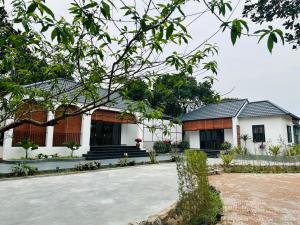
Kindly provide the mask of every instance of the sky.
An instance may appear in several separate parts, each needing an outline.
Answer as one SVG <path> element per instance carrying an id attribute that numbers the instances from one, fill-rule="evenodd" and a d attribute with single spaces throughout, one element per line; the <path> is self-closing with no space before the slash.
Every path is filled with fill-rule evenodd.
<path id="1" fill-rule="evenodd" d="M 272 55 L 267 49 L 266 41 L 257 44 L 257 38 L 251 37 L 243 37 L 233 46 L 228 32 L 224 33 L 220 32 L 210 40 L 210 43 L 216 43 L 219 48 L 219 53 L 216 59 L 218 63 L 218 73 L 214 88 L 224 97 L 246 98 L 252 101 L 269 100 L 300 117 L 300 50 L 294 50 L 288 45 L 275 45 Z M 210 14 L 206 14 L 191 24 L 188 29 L 194 39 L 188 44 L 188 49 L 192 49 L 212 34 L 219 28 L 220 24 L 216 18 Z M 67 10 L 71 0 L 47 0 L 47 5 L 54 11 L 56 15 L 67 17 L 69 16 Z M 237 6 L 231 18 L 241 17 L 244 0 L 232 0 L 232 5 Z M 185 12 L 190 14 L 201 11 L 201 6 L 189 2 L 184 9 Z M 250 30 L 255 31 L 259 26 L 250 23 Z M 198 75 L 197 79 L 200 81 L 204 78 Z M 273 26 L 281 27 L 279 22 Z M 267 27 L 267 25 L 263 25 L 261 28 Z"/>

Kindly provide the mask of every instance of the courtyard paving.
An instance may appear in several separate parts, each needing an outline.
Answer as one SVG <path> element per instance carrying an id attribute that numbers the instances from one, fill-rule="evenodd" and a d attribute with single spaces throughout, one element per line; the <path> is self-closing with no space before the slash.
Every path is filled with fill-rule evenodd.
<path id="1" fill-rule="evenodd" d="M 163 163 L 165 164 L 139 166 L 95 171 L 91 172 L 59 176 L 39 177 L 11 180 L 0 180 L 0 224 L 7 225 L 39 225 L 43 224 L 52 225 L 125 225 L 129 222 L 145 220 L 149 215 L 153 215 L 170 206 L 177 198 L 177 177 L 175 163 Z M 239 225 L 266 225 L 270 224 L 296 225 L 300 224 L 300 174 L 223 174 L 209 177 L 210 182 L 220 190 L 225 206 L 225 216 L 222 224 Z M 213 163 L 213 159 L 208 162 Z"/>
<path id="2" fill-rule="evenodd" d="M 0 224 L 7 225 L 118 225 L 127 225 L 128 222 L 145 220 L 149 215 L 155 214 L 168 207 L 176 201 L 177 195 L 177 180 L 175 163 L 163 163 L 165 164 L 130 167 L 69 175 L 31 178 L 14 180 L 0 181 Z"/>
<path id="3" fill-rule="evenodd" d="M 221 224 L 230 225 L 300 225 L 300 174 L 223 174 L 219 176 L 211 176 L 209 179 L 211 184 L 213 184 L 221 193 L 225 208 L 225 215 Z"/>

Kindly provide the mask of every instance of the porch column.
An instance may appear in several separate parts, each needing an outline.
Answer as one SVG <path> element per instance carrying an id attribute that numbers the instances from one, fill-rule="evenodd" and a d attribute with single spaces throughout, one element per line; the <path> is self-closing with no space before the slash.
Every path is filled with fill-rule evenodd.
<path id="1" fill-rule="evenodd" d="M 80 143 L 83 148 L 88 149 L 90 145 L 90 137 L 91 121 L 91 115 L 89 114 L 83 114 L 82 117 L 81 135 L 81 143 Z"/>
<path id="2" fill-rule="evenodd" d="M 233 146 L 238 146 L 238 135 L 237 130 L 238 120 L 235 116 L 235 118 L 232 118 L 232 125 L 233 141 Z"/>
<path id="3" fill-rule="evenodd" d="M 47 126 L 46 131 L 46 147 L 52 147 L 53 145 L 53 138 L 54 130 L 54 126 Z M 48 111 L 47 120 L 48 121 L 54 119 L 54 113 L 52 111 Z"/>
<path id="4" fill-rule="evenodd" d="M 5 132 L 4 133 L 3 148 L 4 150 L 9 148 L 12 147 L 13 130 L 13 129 L 11 129 Z M 13 122 L 15 120 L 11 119 L 7 119 L 9 120 L 6 120 L 6 124 L 9 124 Z"/>
<path id="5" fill-rule="evenodd" d="M 10 153 L 12 152 L 11 147 L 12 149 L 13 135 L 13 129 L 11 129 L 5 132 L 4 133 L 3 148 L 2 159 L 5 159 L 3 160 L 10 158 Z M 7 121 L 6 119 L 6 124 L 9 124 L 13 122 L 13 120 L 12 119 L 8 119 Z"/>

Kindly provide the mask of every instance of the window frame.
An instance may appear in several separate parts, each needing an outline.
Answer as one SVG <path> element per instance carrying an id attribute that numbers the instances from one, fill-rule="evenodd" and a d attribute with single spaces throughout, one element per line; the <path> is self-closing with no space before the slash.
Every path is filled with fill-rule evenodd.
<path id="1" fill-rule="evenodd" d="M 287 125 L 287 135 L 288 143 L 292 143 L 293 142 L 292 133 L 292 127 L 289 125 Z"/>
<path id="2" fill-rule="evenodd" d="M 259 125 L 252 125 L 252 132 L 253 142 L 256 143 L 262 143 L 266 141 L 265 134 L 265 125 L 261 124 Z M 261 133 L 256 133 L 258 132 L 255 133 L 256 128 L 261 128 L 262 126 L 263 132 Z"/>

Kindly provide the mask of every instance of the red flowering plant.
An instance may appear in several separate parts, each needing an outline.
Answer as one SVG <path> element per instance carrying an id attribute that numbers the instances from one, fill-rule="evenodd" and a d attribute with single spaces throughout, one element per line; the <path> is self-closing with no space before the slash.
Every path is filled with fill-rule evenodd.
<path id="1" fill-rule="evenodd" d="M 137 138 L 136 137 L 135 142 L 139 143 L 143 141 L 142 140 L 141 138 Z"/>

